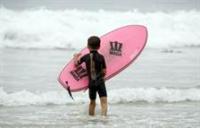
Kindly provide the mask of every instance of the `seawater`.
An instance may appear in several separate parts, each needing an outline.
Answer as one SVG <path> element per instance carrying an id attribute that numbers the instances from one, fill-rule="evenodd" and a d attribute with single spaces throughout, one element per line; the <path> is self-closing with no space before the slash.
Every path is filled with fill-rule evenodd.
<path id="1" fill-rule="evenodd" d="M 53 10 L 43 8 L 37 9 L 14 10 L 1 7 L 0 12 L 0 95 L 0 127 L 73 127 L 77 128 L 82 127 L 101 127 L 154 128 L 158 127 L 169 128 L 176 128 L 180 127 L 185 128 L 191 127 L 196 128 L 200 127 L 200 106 L 200 47 L 199 37 L 200 19 L 198 10 L 182 11 L 178 10 L 169 12 L 158 11 L 150 12 L 142 12 L 135 10 L 125 11 L 103 10 L 83 10 L 75 9 Z M 87 37 L 94 34 L 100 36 L 111 30 L 129 24 L 140 24 L 144 25 L 148 28 L 149 34 L 147 46 L 137 60 L 125 70 L 117 76 L 106 82 L 109 106 L 108 117 L 105 118 L 100 116 L 100 111 L 99 98 L 97 100 L 96 117 L 88 117 L 88 92 L 81 92 L 73 93 L 75 100 L 71 100 L 66 91 L 57 81 L 58 74 L 64 66 L 72 57 L 75 52 L 77 52 L 86 45 Z"/>

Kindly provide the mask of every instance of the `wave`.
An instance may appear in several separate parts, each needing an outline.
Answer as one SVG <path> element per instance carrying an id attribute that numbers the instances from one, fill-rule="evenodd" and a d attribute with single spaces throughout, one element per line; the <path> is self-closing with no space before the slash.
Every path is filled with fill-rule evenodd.
<path id="1" fill-rule="evenodd" d="M 146 13 L 137 11 L 138 10 L 130 11 L 110 11 L 104 10 L 92 11 L 72 9 L 60 10 L 50 10 L 42 8 L 40 9 L 23 10 L 19 11 L 7 9 L 3 7 L 0 7 L 0 48 L 30 48 L 41 49 L 48 48 L 68 49 L 81 48 L 85 46 L 87 38 L 91 35 L 98 35 L 100 36 L 116 28 L 127 25 L 134 24 L 138 24 L 147 26 L 149 32 L 149 36 L 148 40 L 147 47 L 155 48 L 178 47 L 184 47 L 182 46 L 191 47 L 200 47 L 200 35 L 199 31 L 200 25 L 200 11 L 190 10 L 192 11 L 185 11 L 163 12 L 159 11 Z"/>
<path id="2" fill-rule="evenodd" d="M 110 104 L 120 104 L 135 103 L 139 102 L 154 103 L 169 103 L 190 102 L 200 102 L 200 89 L 198 88 L 183 89 L 161 88 L 125 88 L 123 89 L 113 90 L 109 92 L 109 89 L 108 92 L 109 95 L 108 98 Z M 3 88 L 0 88 L 0 106 L 18 106 L 39 105 L 55 105 L 76 104 L 80 104 L 87 103 L 88 101 L 88 95 L 89 94 L 80 92 L 78 93 L 74 93 L 74 95 L 75 101 L 71 100 L 66 91 L 60 91 L 38 92 L 32 92 L 25 90 L 10 93 L 6 92 Z"/>

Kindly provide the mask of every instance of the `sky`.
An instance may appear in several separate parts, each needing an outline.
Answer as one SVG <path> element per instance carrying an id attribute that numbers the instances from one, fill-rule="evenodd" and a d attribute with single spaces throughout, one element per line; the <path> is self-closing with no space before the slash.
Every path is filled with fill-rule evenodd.
<path id="1" fill-rule="evenodd" d="M 76 9 L 97 10 L 101 9 L 110 10 L 115 10 L 124 11 L 129 10 L 136 9 L 144 11 L 155 11 L 160 10 L 164 11 L 183 10 L 190 10 L 194 9 L 199 10 L 200 8 L 200 0 L 0 0 L 0 5 L 9 9 L 27 9 L 34 8 L 45 7 L 49 9 L 72 9 L 76 8 Z"/>

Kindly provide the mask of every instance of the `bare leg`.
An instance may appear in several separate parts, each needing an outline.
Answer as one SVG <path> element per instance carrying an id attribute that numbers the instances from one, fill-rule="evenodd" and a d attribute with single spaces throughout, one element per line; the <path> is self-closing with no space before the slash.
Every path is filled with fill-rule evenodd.
<path id="1" fill-rule="evenodd" d="M 100 98 L 101 106 L 101 115 L 103 116 L 107 116 L 107 97 L 102 97 Z"/>
<path id="2" fill-rule="evenodd" d="M 96 105 L 95 100 L 90 100 L 89 109 L 89 114 L 90 116 L 94 116 L 95 114 L 95 107 Z"/>

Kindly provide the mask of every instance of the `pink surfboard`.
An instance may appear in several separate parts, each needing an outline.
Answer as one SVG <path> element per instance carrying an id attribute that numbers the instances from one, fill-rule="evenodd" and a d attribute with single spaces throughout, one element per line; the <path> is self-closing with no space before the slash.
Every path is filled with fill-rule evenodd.
<path id="1" fill-rule="evenodd" d="M 139 55 L 144 48 L 147 41 L 147 30 L 145 26 L 137 25 L 127 25 L 129 26 L 122 27 L 112 31 L 100 37 L 101 41 L 101 46 L 98 52 L 104 55 L 107 67 L 107 73 L 105 77 L 106 81 L 107 80 L 113 77 L 119 73 L 131 64 Z M 75 67 L 73 59 L 72 59 L 64 68 L 61 72 L 58 78 L 58 80 L 63 87 L 69 91 L 77 91 L 84 90 L 88 88 L 88 79 L 86 69 L 86 67 L 84 63 L 80 66 L 79 67 Z M 82 56 L 90 52 L 87 48 L 85 48 L 79 52 L 83 55 Z"/>

